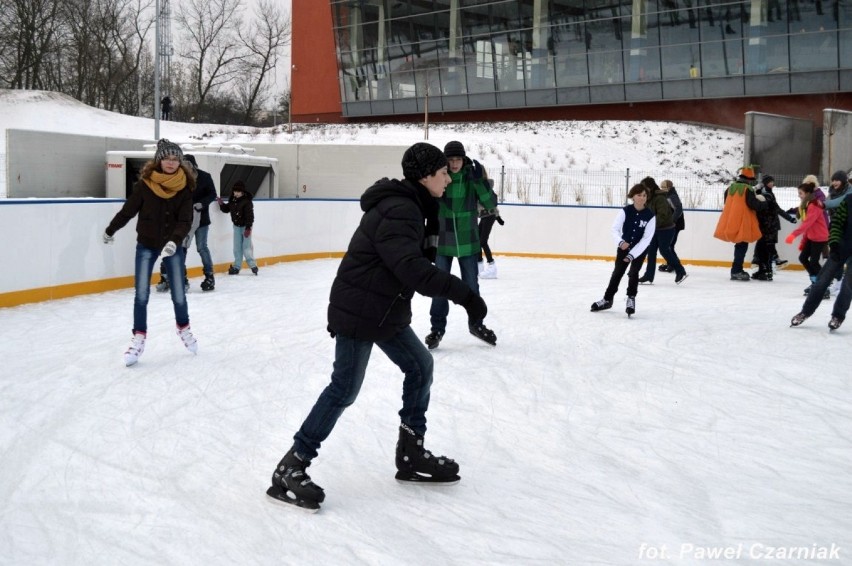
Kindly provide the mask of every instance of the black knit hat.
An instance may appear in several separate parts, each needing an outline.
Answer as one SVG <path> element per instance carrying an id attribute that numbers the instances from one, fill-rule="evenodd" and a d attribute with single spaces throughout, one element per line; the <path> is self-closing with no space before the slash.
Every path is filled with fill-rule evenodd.
<path id="1" fill-rule="evenodd" d="M 847 174 L 846 172 L 842 170 L 838 170 L 832 175 L 831 180 L 832 181 L 836 181 L 834 180 L 840 181 L 844 183 L 848 182 Z"/>
<path id="2" fill-rule="evenodd" d="M 433 145 L 424 142 L 420 142 L 413 145 L 406 150 L 401 161 L 404 179 L 418 181 L 433 174 L 442 168 L 447 166 L 447 160 L 443 152 Z"/>
<path id="3" fill-rule="evenodd" d="M 466 154 L 464 147 L 462 143 L 458 141 L 449 141 L 445 146 L 444 151 L 444 155 L 448 158 L 455 157 L 459 157 L 464 158 Z"/>
<path id="4" fill-rule="evenodd" d="M 173 156 L 177 156 L 179 160 L 183 160 L 183 152 L 179 145 L 169 141 L 168 139 L 163 138 L 158 141 L 154 160 L 158 163 L 166 157 Z"/>
<path id="5" fill-rule="evenodd" d="M 774 177 L 770 175 L 764 175 L 761 180 L 761 183 L 765 186 L 775 181 Z"/>

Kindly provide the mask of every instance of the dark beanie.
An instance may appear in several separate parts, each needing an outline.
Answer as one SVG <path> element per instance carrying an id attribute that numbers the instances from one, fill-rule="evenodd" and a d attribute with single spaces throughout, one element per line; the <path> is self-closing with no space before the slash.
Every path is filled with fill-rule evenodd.
<path id="1" fill-rule="evenodd" d="M 463 144 L 458 141 L 449 141 L 445 146 L 444 150 L 444 154 L 447 158 L 456 157 L 460 157 L 462 158 L 466 156 L 465 150 Z"/>
<path id="2" fill-rule="evenodd" d="M 174 156 L 178 157 L 178 159 L 183 160 L 183 152 L 179 145 L 169 141 L 168 139 L 163 138 L 158 141 L 154 160 L 158 163 L 164 159 L 165 157 Z"/>
<path id="3" fill-rule="evenodd" d="M 420 142 L 413 145 L 406 150 L 403 156 L 401 164 L 404 178 L 410 180 L 418 181 L 433 174 L 440 169 L 447 166 L 447 160 L 443 152 L 436 147 L 428 143 Z"/>
<path id="4" fill-rule="evenodd" d="M 764 175 L 761 180 L 761 183 L 765 186 L 775 181 L 774 177 L 770 175 Z"/>
<path id="5" fill-rule="evenodd" d="M 847 179 L 847 174 L 846 172 L 842 170 L 838 170 L 832 175 L 831 180 L 832 181 L 836 181 L 834 180 L 840 181 L 844 183 L 848 182 Z"/>

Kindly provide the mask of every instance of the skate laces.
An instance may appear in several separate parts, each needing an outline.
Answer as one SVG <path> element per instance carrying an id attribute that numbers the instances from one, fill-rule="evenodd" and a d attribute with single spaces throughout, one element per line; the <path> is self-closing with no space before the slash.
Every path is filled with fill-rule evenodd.
<path id="1" fill-rule="evenodd" d="M 190 325 L 187 325 L 183 327 L 178 327 L 177 332 L 183 343 L 187 349 L 193 353 L 197 353 L 197 341 L 194 337 L 190 329 Z"/>

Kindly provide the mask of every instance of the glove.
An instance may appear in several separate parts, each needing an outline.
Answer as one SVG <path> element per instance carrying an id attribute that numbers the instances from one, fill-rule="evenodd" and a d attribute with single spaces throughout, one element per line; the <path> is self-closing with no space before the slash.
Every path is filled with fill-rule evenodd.
<path id="1" fill-rule="evenodd" d="M 217 197 L 216 200 L 217 203 L 220 207 L 224 205 L 223 200 L 221 197 Z"/>
<path id="2" fill-rule="evenodd" d="M 250 228 L 245 228 L 244 233 L 243 231 L 243 236 L 246 238 L 250 237 L 252 233 L 252 229 Z"/>
<path id="3" fill-rule="evenodd" d="M 193 205 L 193 209 L 200 212 L 200 210 L 201 212 L 203 207 L 202 203 L 196 203 Z"/>
<path id="4" fill-rule="evenodd" d="M 839 264 L 841 260 L 840 255 L 840 247 L 839 243 L 836 242 L 829 244 L 829 257 L 832 261 Z"/>
<path id="5" fill-rule="evenodd" d="M 496 218 L 497 223 L 502 226 L 504 225 L 504 221 L 501 216 L 498 215 Z"/>
<path id="6" fill-rule="evenodd" d="M 165 257 L 169 257 L 175 254 L 177 248 L 177 244 L 173 241 L 169 241 L 164 247 L 161 254 Z"/>
<path id="7" fill-rule="evenodd" d="M 433 246 L 424 248 L 424 255 L 430 262 L 434 264 L 436 260 L 437 248 Z"/>
<path id="8" fill-rule="evenodd" d="M 109 235 L 105 232 L 104 233 L 102 237 L 103 239 L 103 243 L 106 244 L 110 245 L 114 243 L 114 237 Z"/>
<path id="9" fill-rule="evenodd" d="M 785 242 L 788 244 L 792 244 L 795 239 L 795 235 L 791 233 L 785 238 Z"/>
<path id="10" fill-rule="evenodd" d="M 478 322 L 484 319 L 487 314 L 487 307 L 483 299 L 476 293 L 472 290 L 470 290 L 469 294 L 460 304 L 467 312 L 470 323 Z"/>

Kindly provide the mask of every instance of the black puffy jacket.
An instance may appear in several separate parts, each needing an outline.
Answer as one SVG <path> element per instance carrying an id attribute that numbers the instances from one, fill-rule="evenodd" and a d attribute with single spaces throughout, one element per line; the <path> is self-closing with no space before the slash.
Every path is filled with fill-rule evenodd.
<path id="1" fill-rule="evenodd" d="M 435 267 L 424 254 L 425 236 L 425 222 L 428 216 L 437 215 L 436 201 L 423 186 L 415 182 L 385 179 L 378 181 L 363 194 L 360 200 L 364 213 L 339 267 L 331 289 L 328 311 L 328 325 L 330 330 L 341 335 L 362 340 L 378 341 L 390 338 L 411 324 L 411 300 L 415 292 L 430 297 L 445 297 L 457 303 L 464 301 L 471 292 L 470 288 L 457 277 Z"/>

